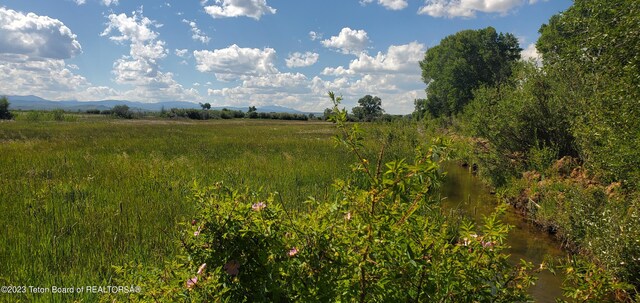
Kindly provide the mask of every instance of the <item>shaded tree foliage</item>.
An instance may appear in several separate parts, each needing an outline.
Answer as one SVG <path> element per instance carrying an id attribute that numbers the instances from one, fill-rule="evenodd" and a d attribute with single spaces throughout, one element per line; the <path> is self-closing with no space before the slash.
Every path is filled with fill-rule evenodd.
<path id="1" fill-rule="evenodd" d="M 210 110 L 211 108 L 211 104 L 207 102 L 208 103 L 200 103 L 201 108 L 204 110 Z"/>
<path id="2" fill-rule="evenodd" d="M 415 99 L 414 102 L 414 111 L 412 114 L 413 119 L 418 120 L 418 121 L 423 119 L 427 116 L 428 110 L 427 103 L 428 105 L 427 99 Z"/>
<path id="3" fill-rule="evenodd" d="M 537 156 L 545 152 L 548 156 L 547 163 L 563 156 L 577 157 L 575 139 L 570 130 L 571 116 L 565 102 L 553 94 L 553 84 L 543 71 L 530 62 L 520 62 L 515 66 L 512 78 L 499 86 L 491 87 L 483 87 L 474 91 L 475 98 L 466 106 L 462 117 L 469 135 L 486 139 L 490 142 L 493 155 L 483 160 L 484 168 L 489 171 L 494 185 L 503 185 L 511 177 L 515 177 L 519 174 L 518 169 L 540 169 Z M 515 161 L 523 167 L 514 166 Z"/>
<path id="4" fill-rule="evenodd" d="M 11 119 L 13 118 L 13 114 L 8 109 L 10 104 L 7 98 L 8 97 L 2 96 L 4 97 L 0 97 L 0 119 Z"/>
<path id="5" fill-rule="evenodd" d="M 463 107 L 473 98 L 473 90 L 485 85 L 490 86 L 501 83 L 510 77 L 512 63 L 520 59 L 521 49 L 516 37 L 509 33 L 502 33 L 498 34 L 494 28 L 489 27 L 479 30 L 465 30 L 444 38 L 439 44 L 426 52 L 424 60 L 420 62 L 423 80 L 427 85 L 427 102 L 423 110 L 428 111 L 433 117 L 448 116 L 461 112 Z"/>
<path id="6" fill-rule="evenodd" d="M 640 1 L 632 0 L 615 0 L 611 1 L 597 0 L 576 0 L 568 10 L 551 18 L 540 30 L 541 36 L 536 46 L 543 58 L 546 72 L 557 86 L 554 93 L 571 107 L 573 118 L 572 129 L 581 153 L 581 157 L 589 167 L 601 173 L 605 181 L 618 180 L 633 186 L 640 185 L 640 135 L 640 57 Z"/>

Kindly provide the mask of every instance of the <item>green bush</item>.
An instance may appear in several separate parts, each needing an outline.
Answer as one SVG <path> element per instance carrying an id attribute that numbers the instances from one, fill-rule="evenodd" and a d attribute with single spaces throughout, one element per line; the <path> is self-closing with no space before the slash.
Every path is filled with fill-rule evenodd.
<path id="1" fill-rule="evenodd" d="M 575 112 L 572 128 L 581 157 L 589 168 L 593 170 L 607 183 L 617 181 L 622 182 L 625 187 L 633 189 L 640 187 L 640 119 L 637 118 L 640 113 L 640 87 L 638 79 L 638 70 L 640 66 L 640 31 L 634 30 L 640 27 L 640 2 L 633 0 L 578 0 L 564 12 L 553 17 L 540 30 L 541 36 L 537 44 L 545 62 L 545 71 L 557 86 L 554 93 Z"/>
<path id="2" fill-rule="evenodd" d="M 520 172 L 535 169 L 542 172 L 553 160 L 566 156 L 578 157 L 570 125 L 572 116 L 566 104 L 549 92 L 551 84 L 542 71 L 531 63 L 521 63 L 515 71 L 514 76 L 509 83 L 496 87 L 485 87 L 474 91 L 475 98 L 465 109 L 464 115 L 461 116 L 464 131 L 471 136 L 486 139 L 490 144 L 488 154 L 480 155 L 485 170 L 490 170 L 488 174 L 493 180 L 494 185 L 501 186 L 511 177 L 517 177 Z"/>
<path id="3" fill-rule="evenodd" d="M 64 110 L 61 109 L 57 109 L 51 112 L 53 120 L 56 121 L 65 121 L 65 117 Z"/>
<path id="4" fill-rule="evenodd" d="M 10 104 L 8 100 L 5 96 L 1 97 L 0 98 L 0 120 L 6 120 L 11 119 L 13 118 L 13 114 L 8 109 Z"/>
<path id="5" fill-rule="evenodd" d="M 446 159 L 447 148 L 437 141 L 431 146 L 417 150 L 414 161 L 398 160 L 375 165 L 363 156 L 361 130 L 356 126 L 348 127 L 346 123 L 347 111 L 339 111 L 337 106 L 340 99 L 331 94 L 335 107 L 331 120 L 337 123 L 339 130 L 336 141 L 349 149 L 357 159 L 352 175 L 345 180 L 336 180 L 333 187 L 336 192 L 335 199 L 326 202 L 309 198 L 307 212 L 294 212 L 284 207 L 276 193 L 264 199 L 260 193 L 249 189 L 235 190 L 220 183 L 203 188 L 194 183 L 193 201 L 199 214 L 186 227 L 181 242 L 185 256 L 165 265 L 164 269 L 144 269 L 134 263 L 116 268 L 119 285 L 141 285 L 142 291 L 138 293 L 107 295 L 103 300 L 155 301 L 296 302 L 421 302 L 425 301 L 474 302 L 510 302 L 528 300 L 526 290 L 532 283 L 531 264 L 523 262 L 518 266 L 510 266 L 503 242 L 509 228 L 497 219 L 504 208 L 487 218 L 481 229 L 468 222 L 449 221 L 440 209 L 436 192 L 441 178 L 439 163 Z"/>
<path id="6" fill-rule="evenodd" d="M 127 105 L 115 105 L 111 110 L 112 115 L 119 118 L 130 119 L 134 117 L 133 111 L 132 113 Z"/>

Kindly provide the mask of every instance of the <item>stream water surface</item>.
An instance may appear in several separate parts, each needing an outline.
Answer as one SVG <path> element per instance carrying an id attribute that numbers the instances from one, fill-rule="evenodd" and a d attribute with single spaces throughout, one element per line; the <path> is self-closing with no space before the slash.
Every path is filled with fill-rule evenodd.
<path id="1" fill-rule="evenodd" d="M 466 169 L 452 163 L 445 166 L 447 176 L 441 189 L 444 207 L 448 209 L 458 209 L 473 219 L 476 223 L 481 223 L 482 218 L 493 212 L 498 202 L 495 196 L 490 194 L 488 189 L 478 178 L 474 176 Z M 558 257 L 565 255 L 557 242 L 549 235 L 539 230 L 534 226 L 527 222 L 510 207 L 501 221 L 513 226 L 507 237 L 507 244 L 511 247 L 507 251 L 511 256 L 512 262 L 517 263 L 521 259 L 531 262 L 537 267 L 547 255 Z M 553 302 L 562 295 L 561 284 L 561 279 L 547 271 L 543 271 L 538 277 L 536 284 L 530 289 L 530 293 L 536 302 Z"/>

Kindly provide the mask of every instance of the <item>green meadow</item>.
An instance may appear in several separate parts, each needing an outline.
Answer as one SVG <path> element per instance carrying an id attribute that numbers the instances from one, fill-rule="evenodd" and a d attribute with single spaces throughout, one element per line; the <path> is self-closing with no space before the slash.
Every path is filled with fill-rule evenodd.
<path id="1" fill-rule="evenodd" d="M 191 221 L 195 209 L 188 200 L 193 184 L 211 184 L 220 181 L 235 187 L 247 187 L 264 193 L 277 192 L 282 203 L 292 210 L 305 211 L 303 202 L 310 196 L 325 199 L 334 180 L 347 174 L 354 159 L 344 148 L 336 148 L 332 138 L 336 133 L 333 123 L 248 120 L 244 119 L 203 121 L 154 119 L 124 120 L 85 116 L 79 116 L 63 121 L 43 121 L 39 119 L 18 119 L 0 123 L 0 222 L 5 229 L 0 238 L 0 280 L 2 285 L 27 285 L 39 287 L 109 285 L 113 277 L 113 266 L 133 262 L 156 266 L 170 259 L 177 246 L 181 225 Z M 387 158 L 410 153 L 416 144 L 417 133 L 411 127 L 395 128 L 392 136 L 385 129 L 389 126 L 368 126 L 373 157 L 382 137 L 388 142 Z"/>

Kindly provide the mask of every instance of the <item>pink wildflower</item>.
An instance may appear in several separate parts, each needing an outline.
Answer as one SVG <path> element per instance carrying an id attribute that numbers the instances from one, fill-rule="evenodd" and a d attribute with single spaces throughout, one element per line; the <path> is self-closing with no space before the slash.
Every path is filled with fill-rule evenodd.
<path id="1" fill-rule="evenodd" d="M 252 205 L 252 210 L 255 211 L 260 211 L 266 207 L 266 204 L 263 202 L 258 202 L 260 203 L 256 203 Z"/>
<path id="2" fill-rule="evenodd" d="M 482 241 L 482 244 L 483 248 L 489 248 L 490 251 L 494 250 L 493 249 L 494 244 L 495 246 L 495 242 L 491 241 Z"/>
<path id="3" fill-rule="evenodd" d="M 203 274 L 207 266 L 207 265 L 208 264 L 204 263 L 198 268 L 197 275 L 199 275 L 199 276 Z"/>
<path id="4" fill-rule="evenodd" d="M 299 251 L 298 251 L 296 247 L 293 247 L 293 248 L 289 250 L 288 255 L 290 257 L 292 257 L 298 254 Z"/>
<path id="5" fill-rule="evenodd" d="M 194 236 L 198 236 L 200 233 L 202 229 L 202 226 L 199 226 L 197 230 L 194 232 Z"/>
<path id="6" fill-rule="evenodd" d="M 198 277 L 196 276 L 194 276 L 186 281 L 186 288 L 191 289 L 196 285 L 198 281 Z"/>

